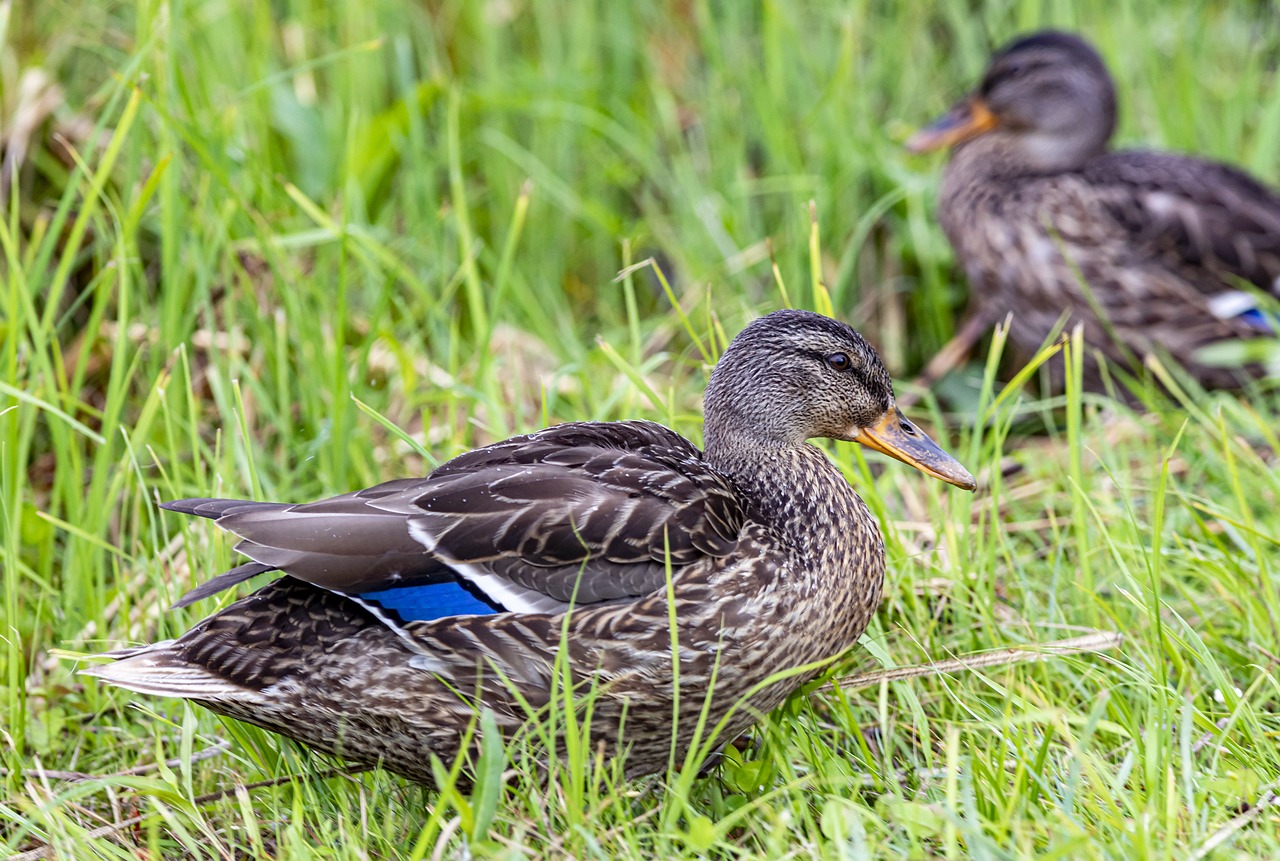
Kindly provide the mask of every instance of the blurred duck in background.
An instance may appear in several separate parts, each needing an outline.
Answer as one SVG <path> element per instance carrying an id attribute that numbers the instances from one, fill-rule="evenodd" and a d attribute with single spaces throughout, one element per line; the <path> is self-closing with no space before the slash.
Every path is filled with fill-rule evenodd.
<path id="1" fill-rule="evenodd" d="M 993 56 L 978 86 L 937 121 L 915 134 L 906 145 L 914 153 L 950 148 L 938 204 L 939 219 L 971 286 L 971 317 L 956 340 L 964 351 L 990 326 L 1012 312 L 1010 342 L 1018 359 L 1026 361 L 1054 334 L 1081 324 L 1088 351 L 1084 363 L 1084 385 L 1096 391 L 1105 387 L 1099 357 L 1131 370 L 1151 355 L 1178 363 L 1204 387 L 1233 388 L 1264 372 L 1261 364 L 1222 366 L 1204 348 L 1224 342 L 1266 338 L 1276 333 L 1278 320 L 1267 310 L 1280 276 L 1280 196 L 1236 168 L 1179 154 L 1108 149 L 1117 120 L 1114 84 L 1096 49 L 1074 34 L 1046 31 L 1015 40 Z M 1056 358 L 1048 363 L 1052 387 L 1063 388 L 1063 362 Z"/>

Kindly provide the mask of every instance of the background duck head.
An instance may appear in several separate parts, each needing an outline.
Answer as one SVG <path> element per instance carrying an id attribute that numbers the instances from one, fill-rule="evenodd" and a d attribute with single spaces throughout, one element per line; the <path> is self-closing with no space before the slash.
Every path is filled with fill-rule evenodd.
<path id="1" fill-rule="evenodd" d="M 978 87 L 937 120 L 909 139 L 907 148 L 918 153 L 944 148 L 974 148 L 976 155 L 988 155 L 1003 165 L 1044 172 L 1072 170 L 1104 152 L 1116 126 L 1116 96 L 1113 82 L 1098 52 L 1079 36 L 1063 32 L 1045 31 L 1016 40 L 994 54 Z"/>

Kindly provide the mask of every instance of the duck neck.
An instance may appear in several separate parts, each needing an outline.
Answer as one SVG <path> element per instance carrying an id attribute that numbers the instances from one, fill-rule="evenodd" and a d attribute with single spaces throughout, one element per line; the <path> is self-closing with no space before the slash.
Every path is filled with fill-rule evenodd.
<path id="1" fill-rule="evenodd" d="M 863 501 L 822 451 L 806 443 L 794 445 L 770 445 L 712 436 L 707 439 L 705 457 L 714 467 L 732 481 L 744 499 L 752 501 L 752 519 L 772 530 L 794 555 L 804 576 L 823 578 L 842 575 L 876 580 L 877 593 L 884 571 L 884 550 L 878 525 Z M 853 559 L 860 560 L 864 570 L 846 570 Z"/>
<path id="2" fill-rule="evenodd" d="M 1061 132 L 1038 134 L 995 131 L 967 141 L 956 147 L 944 173 L 944 186 L 959 180 L 966 183 L 977 183 L 1066 173 L 1080 170 L 1085 164 L 1107 151 L 1107 136 L 1100 136 L 1090 129 L 1084 129 L 1082 134 L 1072 135 Z"/>

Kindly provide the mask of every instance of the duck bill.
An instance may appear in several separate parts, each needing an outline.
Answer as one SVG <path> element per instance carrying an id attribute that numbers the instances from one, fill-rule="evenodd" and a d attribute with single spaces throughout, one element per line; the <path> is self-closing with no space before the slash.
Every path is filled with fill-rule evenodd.
<path id="1" fill-rule="evenodd" d="M 958 104 L 937 120 L 915 133 L 904 145 L 907 150 L 914 153 L 923 153 L 951 147 L 997 128 L 998 120 L 981 98 L 974 96 Z"/>
<path id="2" fill-rule="evenodd" d="M 904 462 L 940 480 L 970 491 L 976 490 L 976 483 L 972 475 L 954 458 L 943 450 L 932 440 L 908 421 L 897 408 L 893 407 L 872 427 L 856 428 L 850 439 L 872 449 Z"/>

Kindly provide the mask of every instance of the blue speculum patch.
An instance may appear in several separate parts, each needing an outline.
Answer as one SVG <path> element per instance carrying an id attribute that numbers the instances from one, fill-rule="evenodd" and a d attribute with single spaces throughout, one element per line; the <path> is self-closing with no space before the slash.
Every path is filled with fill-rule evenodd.
<path id="1" fill-rule="evenodd" d="M 447 616 L 462 615 L 484 615 L 502 612 L 503 608 L 495 602 L 485 601 L 477 591 L 473 591 L 456 582 L 447 582 L 398 587 L 362 593 L 358 597 L 396 614 L 404 621 L 429 621 Z"/>
<path id="2" fill-rule="evenodd" d="M 1270 313 L 1256 308 L 1244 312 L 1236 318 L 1249 325 L 1265 331 L 1276 332 L 1280 321 L 1274 313 Z"/>

